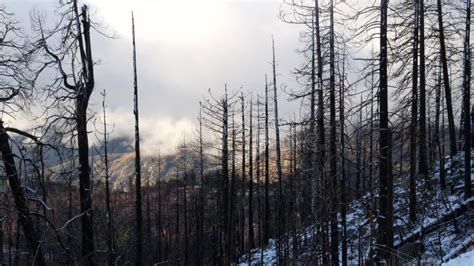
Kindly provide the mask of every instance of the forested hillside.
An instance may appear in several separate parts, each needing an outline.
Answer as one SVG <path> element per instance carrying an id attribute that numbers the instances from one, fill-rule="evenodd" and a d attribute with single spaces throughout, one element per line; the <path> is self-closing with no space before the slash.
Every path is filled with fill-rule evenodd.
<path id="1" fill-rule="evenodd" d="M 189 8 L 176 9 L 168 0 L 170 20 L 166 26 L 170 35 L 188 40 L 185 29 L 196 25 L 182 22 L 183 14 L 191 16 L 192 7 L 225 5 L 225 14 L 204 18 L 199 27 L 213 29 L 189 35 L 189 48 L 160 35 L 157 42 L 144 29 L 160 21 L 157 14 L 146 18 L 139 11 L 120 18 L 127 26 L 127 37 L 118 36 L 101 16 L 121 5 L 97 0 L 51 0 L 49 11 L 41 12 L 33 6 L 26 17 L 11 11 L 13 6 L 29 9 L 27 2 L 0 1 L 0 265 L 403 265 L 474 264 L 474 199 L 472 189 L 474 156 L 474 107 L 471 92 L 471 0 L 381 0 L 375 1 L 337 0 L 277 0 L 279 8 L 272 19 L 299 34 L 295 54 L 279 45 L 291 35 L 277 35 L 263 22 L 266 3 L 233 1 L 197 3 L 188 0 Z M 232 44 L 249 50 L 245 55 L 214 41 L 241 35 L 233 12 L 249 4 L 261 13 L 261 21 L 238 21 L 268 35 L 266 41 L 253 48 L 245 37 Z M 168 132 L 176 125 L 160 124 L 162 105 L 179 121 L 183 109 L 194 108 L 190 130 Z M 150 58 L 166 48 L 191 49 L 172 60 L 162 59 L 169 69 L 155 68 Z M 231 65 L 233 73 L 227 77 L 207 69 L 197 58 L 210 46 L 217 54 L 206 59 L 206 64 Z M 258 61 L 256 54 L 265 55 L 266 67 L 255 71 L 255 66 L 232 64 L 225 60 L 235 56 Z M 209 88 L 212 80 L 240 77 L 258 75 L 258 82 L 244 80 Z M 194 99 L 187 85 L 202 80 L 207 92 Z M 122 77 L 103 73 L 125 65 L 130 83 L 118 84 Z M 111 43 L 129 39 L 127 58 Z M 288 57 L 299 60 L 290 73 L 282 71 Z M 116 115 L 119 108 L 109 108 L 109 100 L 119 107 L 130 106 L 129 115 Z M 212 24 L 231 25 L 221 37 Z M 166 82 L 155 72 L 172 70 Z M 142 119 L 145 107 L 156 120 Z M 130 4 L 152 9 L 152 2 Z M 149 141 L 162 133 L 160 142 Z M 109 58 L 108 48 L 118 54 Z M 227 59 L 220 61 L 218 55 L 224 53 Z M 119 95 L 124 86 L 128 95 Z M 136 56 L 142 48 L 145 56 Z"/>

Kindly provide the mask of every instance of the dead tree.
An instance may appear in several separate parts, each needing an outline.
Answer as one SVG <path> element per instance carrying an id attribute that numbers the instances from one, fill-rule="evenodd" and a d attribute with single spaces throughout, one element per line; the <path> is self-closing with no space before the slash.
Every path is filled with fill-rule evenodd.
<path id="1" fill-rule="evenodd" d="M 201 185 L 200 190 L 200 207 L 199 228 L 198 237 L 199 245 L 198 260 L 198 264 L 203 264 L 203 256 L 204 248 L 203 244 L 204 238 L 204 215 L 205 211 L 204 192 L 205 194 L 204 185 L 204 158 L 203 127 L 202 108 L 202 104 L 200 101 L 199 124 L 199 151 L 200 185 Z"/>
<path id="2" fill-rule="evenodd" d="M 437 14 L 439 31 L 439 35 L 440 53 L 442 66 L 443 82 L 445 90 L 445 95 L 446 107 L 448 119 L 448 123 L 450 144 L 450 155 L 453 156 L 457 153 L 455 130 L 453 110 L 452 104 L 451 93 L 450 81 L 448 71 L 448 64 L 446 52 L 445 37 L 443 20 L 443 16 L 442 5 L 441 0 L 437 0 Z"/>
<path id="3" fill-rule="evenodd" d="M 426 79 L 425 47 L 425 24 L 424 20 L 425 16 L 425 7 L 424 0 L 418 0 L 418 16 L 416 16 L 419 20 L 418 30 L 419 32 L 419 51 L 420 63 L 419 76 L 420 80 L 419 85 L 419 140 L 419 158 L 418 173 L 421 178 L 427 179 L 428 175 L 427 151 L 426 146 Z M 416 79 L 416 75 L 412 78 Z"/>
<path id="4" fill-rule="evenodd" d="M 273 80 L 273 84 L 274 116 L 275 120 L 274 122 L 275 128 L 276 162 L 277 166 L 278 188 L 278 217 L 278 243 L 279 261 L 281 261 L 281 238 L 285 232 L 285 225 L 286 221 L 285 216 L 285 202 L 283 198 L 283 184 L 282 163 L 281 158 L 280 135 L 279 123 L 278 108 L 277 86 L 276 75 L 276 66 L 275 51 L 274 40 L 272 36 L 272 47 L 273 55 L 272 60 Z"/>
<path id="5" fill-rule="evenodd" d="M 388 107 L 388 84 L 387 67 L 388 63 L 387 50 L 387 31 L 388 9 L 388 0 L 381 0 L 380 11 L 380 37 L 379 88 L 379 128 L 380 132 L 379 143 L 379 162 L 380 166 L 379 173 L 379 201 L 378 228 L 376 244 L 377 245 L 376 254 L 376 260 L 390 262 L 391 251 L 393 244 L 393 181 L 391 167 L 391 137 L 389 124 Z"/>
<path id="6" fill-rule="evenodd" d="M 34 23 L 38 28 L 41 37 L 35 45 L 42 48 L 46 53 L 47 58 L 51 60 L 47 65 L 55 65 L 59 71 L 61 84 L 52 84 L 60 89 L 51 91 L 61 99 L 73 100 L 75 109 L 67 120 L 75 120 L 74 129 L 77 133 L 79 165 L 79 184 L 81 213 L 82 249 L 83 265 L 95 265 L 94 256 L 95 250 L 94 239 L 91 177 L 89 162 L 89 148 L 87 123 L 88 119 L 88 104 L 95 85 L 94 70 L 91 41 L 91 23 L 86 4 L 79 11 L 77 0 L 73 0 L 62 5 L 63 10 L 61 22 L 65 24 L 58 25 L 46 35 L 40 18 L 34 18 Z M 60 48 L 52 50 L 46 42 L 61 34 L 67 38 L 61 38 Z M 62 115 L 54 115 L 47 118 L 48 121 L 55 120 L 65 120 Z M 68 75 L 66 66 L 69 62 L 71 66 Z M 59 92 L 65 92 L 67 96 L 62 96 Z M 76 55 L 80 60 L 75 60 Z"/>
<path id="7" fill-rule="evenodd" d="M 270 237 L 270 210 L 269 187 L 269 180 L 270 176 L 269 171 L 269 120 L 268 97 L 268 88 L 267 77 L 265 74 L 265 122 L 264 120 L 265 126 L 265 166 L 264 164 L 265 170 L 264 193 L 264 207 L 263 230 L 263 243 L 267 245 Z"/>
<path id="8" fill-rule="evenodd" d="M 27 56 L 28 48 L 26 44 L 26 39 L 19 27 L 12 14 L 7 11 L 4 7 L 0 5 L 0 49 L 2 52 L 0 55 L 0 95 L 1 117 L 15 117 L 15 110 L 21 110 L 27 107 L 27 103 L 30 101 L 34 85 L 34 80 L 30 68 L 32 65 L 31 57 Z M 31 265 L 47 265 L 43 253 L 41 233 L 36 228 L 28 205 L 28 201 L 21 183 L 20 175 L 15 160 L 16 155 L 13 152 L 10 146 L 10 139 L 7 131 L 10 130 L 25 136 L 25 132 L 14 129 L 4 128 L 3 123 L 3 118 L 0 121 L 0 146 L 1 160 L 3 164 L 3 171 L 10 187 L 14 202 L 14 206 L 18 213 L 18 226 L 17 233 L 19 237 L 20 228 L 24 231 L 23 232 L 31 261 Z M 4 250 L 3 241 L 3 224 L 7 225 L 11 223 L 7 215 L 5 217 L 0 218 L 0 254 L 0 264 L 5 263 L 3 255 Z M 12 243 L 9 249 L 8 264 L 12 265 L 11 251 Z M 9 225 L 8 232 L 9 243 L 11 243 L 11 233 L 12 229 Z M 41 145 L 35 137 L 31 136 L 30 139 Z M 8 202 L 8 198 L 6 194 L 2 201 Z"/>
<path id="9" fill-rule="evenodd" d="M 255 248 L 254 240 L 253 211 L 254 213 L 253 206 L 253 187 L 254 183 L 253 176 L 253 123 L 253 102 L 251 97 L 250 103 L 249 118 L 249 183 L 248 187 L 249 191 L 248 206 L 248 243 L 249 257 L 250 255 L 250 251 Z"/>
<path id="10" fill-rule="evenodd" d="M 336 137 L 336 118 L 335 79 L 335 55 L 334 40 L 335 36 L 334 29 L 334 4 L 332 0 L 330 2 L 330 44 L 330 61 L 329 65 L 330 69 L 329 79 L 330 107 L 330 145 L 329 149 L 330 153 L 330 168 L 329 185 L 331 204 L 330 208 L 331 212 L 330 216 L 331 236 L 331 259 L 332 265 L 339 265 L 339 254 L 338 250 L 339 246 L 338 235 L 338 229 L 337 208 L 338 204 L 337 189 L 337 160 Z"/>
<path id="11" fill-rule="evenodd" d="M 241 194 L 240 199 L 241 210 L 240 219 L 240 242 L 239 246 L 240 248 L 241 254 L 245 254 L 245 211 L 246 179 L 246 145 L 245 122 L 245 101 L 243 92 L 241 92 L 241 130 L 242 144 L 241 142 L 242 148 L 242 160 L 241 185 L 240 190 Z"/>
<path id="12" fill-rule="evenodd" d="M 136 216 L 136 256 L 135 265 L 142 265 L 143 248 L 142 223 L 142 214 L 141 175 L 140 152 L 139 120 L 138 99 L 137 71 L 136 58 L 135 30 L 133 12 L 132 15 L 132 29 L 133 61 L 134 85 L 134 111 L 135 125 L 135 176 L 136 196 L 135 200 Z"/>
<path id="13" fill-rule="evenodd" d="M 216 148 L 219 152 L 220 170 L 220 181 L 217 198 L 218 206 L 218 223 L 219 233 L 216 254 L 216 258 L 224 265 L 229 265 L 231 258 L 231 230 L 232 232 L 231 221 L 232 217 L 231 215 L 229 173 L 229 116 L 231 112 L 230 108 L 234 104 L 233 100 L 234 96 L 228 96 L 227 89 L 227 85 L 225 85 L 225 94 L 219 98 L 215 98 L 209 90 L 210 98 L 203 102 L 202 109 L 204 115 L 202 119 L 204 124 L 219 140 L 219 147 Z"/>
<path id="14" fill-rule="evenodd" d="M 470 94 L 471 86 L 470 88 L 471 70 L 471 55 L 470 44 L 471 2 L 470 0 L 466 0 L 466 24 L 464 44 L 464 65 L 463 86 L 464 94 L 463 92 L 464 136 L 464 176 L 465 188 L 464 195 L 465 199 L 469 199 L 472 195 L 471 172 L 471 128 L 470 105 Z"/>
<path id="15" fill-rule="evenodd" d="M 18 212 L 18 221 L 24 232 L 25 239 L 32 258 L 32 265 L 37 265 L 41 266 L 46 265 L 41 245 L 42 240 L 39 233 L 35 227 L 28 206 L 26 197 L 20 182 L 20 180 L 15 162 L 14 156 L 9 143 L 9 137 L 6 130 L 3 125 L 3 122 L 0 121 L 0 151 L 6 175 L 8 179 L 12 193 L 14 198 L 15 206 Z"/>
<path id="16" fill-rule="evenodd" d="M 106 92 L 105 89 L 102 93 L 103 99 L 102 103 L 103 113 L 103 130 L 102 134 L 103 138 L 102 140 L 104 149 L 102 159 L 104 164 L 105 184 L 105 190 L 106 210 L 107 230 L 106 234 L 107 240 L 107 265 L 114 265 L 114 261 L 115 253 L 113 235 L 114 235 L 113 226 L 113 221 L 111 205 L 111 200 L 110 177 L 109 163 L 108 150 L 108 140 L 109 134 L 107 130 L 106 109 L 106 104 L 105 100 L 106 96 Z"/>
<path id="17" fill-rule="evenodd" d="M 417 148 L 416 144 L 417 136 L 418 106 L 418 63 L 419 29 L 419 10 L 420 6 L 419 0 L 416 0 L 415 5 L 413 33 L 414 31 L 413 42 L 413 50 L 412 87 L 411 110 L 410 139 L 410 170 L 409 193 L 409 218 L 412 223 L 416 222 L 416 176 L 417 172 L 416 168 L 417 156 Z"/>
<path id="18" fill-rule="evenodd" d="M 346 188 L 345 149 L 345 126 L 344 128 L 345 119 L 344 110 L 345 100 L 344 96 L 345 90 L 345 56 L 344 54 L 342 65 L 342 76 L 340 80 L 339 101 L 340 132 L 340 193 L 340 204 L 341 226 L 342 230 L 341 235 L 341 262 L 342 266 L 347 266 L 348 255 L 347 252 L 347 241 L 346 208 L 346 202 L 347 192 Z"/>

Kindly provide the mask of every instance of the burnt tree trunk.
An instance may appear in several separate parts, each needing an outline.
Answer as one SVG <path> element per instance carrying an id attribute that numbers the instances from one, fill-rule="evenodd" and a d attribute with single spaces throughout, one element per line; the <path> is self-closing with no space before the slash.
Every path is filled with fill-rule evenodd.
<path id="1" fill-rule="evenodd" d="M 136 61 L 135 31 L 133 12 L 132 14 L 132 22 L 133 54 L 133 61 L 134 83 L 134 107 L 135 129 L 135 175 L 136 197 L 135 201 L 136 207 L 136 256 L 135 265 L 142 265 L 143 248 L 142 223 L 142 213 L 141 176 L 140 153 L 139 123 L 138 102 L 137 70 Z"/>
<path id="2" fill-rule="evenodd" d="M 463 97 L 464 119 L 464 165 L 465 167 L 464 172 L 465 192 L 464 196 L 466 200 L 472 196 L 471 171 L 471 131 L 470 104 L 470 94 L 471 64 L 470 38 L 471 8 L 471 1 L 467 0 L 466 7 L 466 22 L 464 50 L 464 72 L 463 85 L 464 93 Z"/>
<path id="3" fill-rule="evenodd" d="M 440 52 L 442 66 L 443 80 L 445 91 L 445 96 L 446 106 L 448 118 L 449 136 L 450 140 L 450 155 L 453 156 L 457 154 L 457 150 L 456 141 L 454 119 L 453 110 L 451 96 L 451 90 L 449 81 L 448 66 L 447 60 L 445 40 L 443 20 L 443 16 L 442 5 L 441 0 L 437 0 L 437 12 L 439 32 Z"/>
<path id="4" fill-rule="evenodd" d="M 417 157 L 416 154 L 416 134 L 417 130 L 418 102 L 418 48 L 419 38 L 418 34 L 419 30 L 419 10 L 419 0 L 415 2 L 414 26 L 413 49 L 412 88 L 411 111 L 410 138 L 410 168 L 409 191 L 409 217 L 411 222 L 414 223 L 416 220 L 416 173 L 417 175 L 416 166 Z"/>
<path id="5" fill-rule="evenodd" d="M 393 187 L 393 183 L 391 167 L 391 137 L 389 125 L 388 106 L 388 78 L 387 67 L 388 63 L 387 48 L 387 30 L 388 8 L 388 0 L 381 0 L 380 31 L 380 68 L 379 73 L 380 77 L 379 86 L 379 104 L 380 112 L 379 117 L 380 123 L 379 127 L 380 132 L 379 143 L 379 162 L 380 166 L 379 173 L 379 204 L 378 223 L 376 259 L 379 261 L 385 261 L 389 263 L 391 255 L 390 251 L 393 245 L 393 199 L 392 195 Z"/>
<path id="6" fill-rule="evenodd" d="M 0 150 L 5 172 L 7 178 L 14 198 L 15 207 L 18 212 L 18 222 L 22 228 L 28 249 L 32 258 L 32 265 L 42 266 L 46 265 L 41 246 L 42 241 L 38 231 L 35 227 L 29 211 L 27 202 L 16 167 L 14 156 L 9 143 L 9 137 L 4 127 L 2 121 L 0 121 Z M 3 245 L 2 247 L 2 254 L 3 252 Z"/>

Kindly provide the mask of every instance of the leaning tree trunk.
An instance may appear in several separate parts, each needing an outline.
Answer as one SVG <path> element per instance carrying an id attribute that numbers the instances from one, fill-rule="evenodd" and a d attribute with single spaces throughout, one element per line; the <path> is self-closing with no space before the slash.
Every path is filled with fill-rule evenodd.
<path id="1" fill-rule="evenodd" d="M 442 5 L 441 0 L 437 0 L 437 11 L 439 31 L 440 53 L 442 65 L 443 79 L 445 90 L 445 96 L 446 106 L 448 118 L 449 136 L 450 140 L 450 152 L 451 156 L 457 155 L 457 150 L 456 141 L 454 119 L 453 110 L 451 96 L 451 90 L 449 80 L 448 67 L 446 51 L 445 38 L 444 31 L 443 18 Z"/>
<path id="2" fill-rule="evenodd" d="M 9 137 L 4 127 L 2 121 L 0 121 L 0 153 L 1 153 L 5 171 L 14 198 L 15 206 L 18 212 L 18 221 L 23 230 L 25 239 L 32 258 L 32 265 L 42 266 L 46 265 L 41 246 L 41 238 L 33 223 L 28 207 L 26 198 L 21 185 L 12 151 L 9 142 Z"/>

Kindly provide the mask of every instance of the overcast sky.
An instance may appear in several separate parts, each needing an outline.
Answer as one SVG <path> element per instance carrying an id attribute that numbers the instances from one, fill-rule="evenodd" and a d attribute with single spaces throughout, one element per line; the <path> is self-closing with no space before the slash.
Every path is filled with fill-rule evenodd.
<path id="1" fill-rule="evenodd" d="M 115 122 L 115 135 L 126 134 L 132 136 L 133 129 L 132 108 L 133 83 L 132 78 L 131 10 L 135 15 L 137 46 L 138 79 L 142 137 L 145 142 L 144 147 L 155 146 L 161 143 L 161 149 L 171 149 L 182 136 L 184 131 L 189 137 L 193 133 L 199 108 L 198 103 L 210 88 L 217 94 L 222 93 L 225 82 L 232 89 L 236 90 L 242 86 L 245 91 L 263 94 L 264 74 L 271 74 L 271 34 L 275 38 L 278 66 L 277 70 L 279 83 L 295 86 L 294 77 L 291 73 L 294 68 L 300 65 L 301 58 L 295 50 L 301 46 L 298 41 L 300 27 L 283 23 L 278 17 L 281 1 L 277 0 L 244 1 L 240 0 L 197 0 L 89 0 L 88 3 L 96 21 L 101 22 L 105 32 L 117 34 L 117 39 L 109 39 L 95 33 L 92 44 L 94 60 L 99 63 L 96 69 L 96 85 L 91 108 L 100 108 L 100 90 L 107 89 L 110 122 Z M 5 6 L 16 14 L 26 28 L 30 27 L 29 14 L 33 9 L 47 13 L 48 19 L 56 19 L 53 11 L 58 1 L 18 0 L 6 0 Z M 297 109 L 294 103 L 281 102 L 281 116 L 290 118 Z M 288 98 L 281 91 L 281 98 Z"/>

